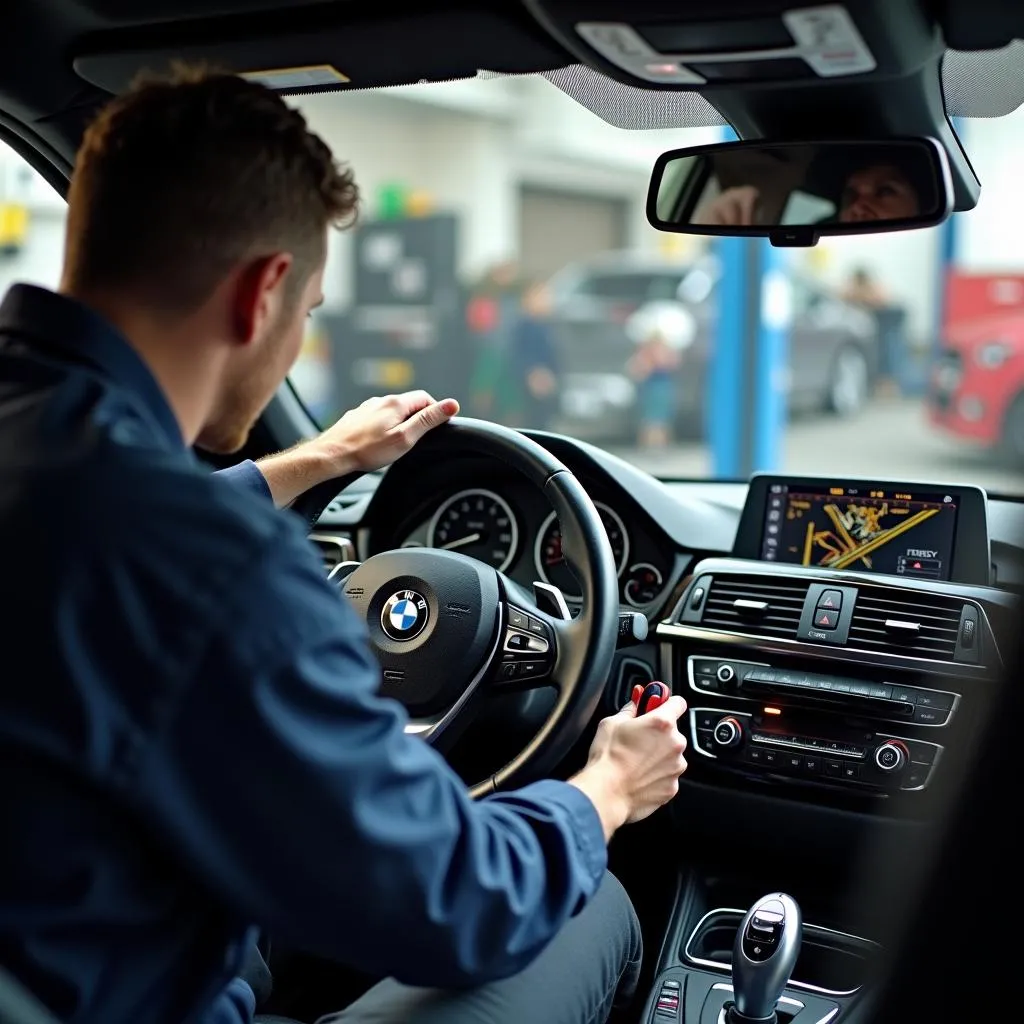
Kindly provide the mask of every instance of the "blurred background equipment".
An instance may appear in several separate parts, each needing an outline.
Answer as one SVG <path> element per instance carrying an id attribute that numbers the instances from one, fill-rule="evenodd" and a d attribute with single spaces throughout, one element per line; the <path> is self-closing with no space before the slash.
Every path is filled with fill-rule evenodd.
<path id="1" fill-rule="evenodd" d="M 24 204 L 0 200 L 0 256 L 15 256 L 25 244 L 29 227 L 29 210 Z"/>
<path id="2" fill-rule="evenodd" d="M 435 393 L 462 395 L 467 391 L 468 378 L 464 300 L 456 276 L 458 219 L 447 212 L 412 218 L 404 215 L 407 192 L 389 189 L 382 196 L 382 209 L 396 216 L 360 223 L 353 231 L 353 258 L 349 268 L 352 301 L 348 311 L 324 313 L 319 319 L 334 351 L 334 413 L 378 395 L 422 388 Z"/>

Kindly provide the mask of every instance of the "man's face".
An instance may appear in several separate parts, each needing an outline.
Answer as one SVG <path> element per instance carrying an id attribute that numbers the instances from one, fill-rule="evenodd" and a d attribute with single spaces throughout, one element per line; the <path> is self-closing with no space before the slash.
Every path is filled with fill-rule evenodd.
<path id="1" fill-rule="evenodd" d="M 223 454 L 235 453 L 244 445 L 253 426 L 291 369 L 300 352 L 309 315 L 321 302 L 324 267 L 322 262 L 301 288 L 297 300 L 286 301 L 284 280 L 278 283 L 279 294 L 271 296 L 273 311 L 252 341 L 234 353 L 224 375 L 224 386 L 214 414 L 196 439 L 198 446 L 208 451 Z"/>
<path id="2" fill-rule="evenodd" d="M 916 191 L 904 175 L 897 168 L 886 165 L 877 165 L 854 172 L 847 181 L 841 200 L 839 221 L 845 223 L 903 220 L 919 214 L 919 198 Z"/>

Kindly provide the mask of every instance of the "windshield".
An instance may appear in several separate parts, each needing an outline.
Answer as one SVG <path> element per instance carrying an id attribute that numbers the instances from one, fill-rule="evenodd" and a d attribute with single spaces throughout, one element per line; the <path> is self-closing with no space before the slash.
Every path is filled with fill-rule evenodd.
<path id="1" fill-rule="evenodd" d="M 371 395 L 416 388 L 459 399 L 465 413 L 512 425 L 561 431 L 612 450 L 663 478 L 741 478 L 755 470 L 980 484 L 995 493 L 1024 494 L 1024 197 L 1015 172 L 1024 158 L 1024 114 L 956 122 L 956 129 L 983 185 L 979 206 L 936 229 L 824 240 L 812 249 L 771 250 L 766 242 L 657 233 L 644 214 L 650 170 L 661 151 L 725 139 L 721 128 L 630 131 L 611 126 L 540 76 L 524 76 L 292 98 L 314 128 L 355 172 L 364 198 L 358 227 L 332 236 L 323 307 L 316 312 L 291 382 L 322 425 Z M 8 150 L 0 167 L 0 286 L 20 279 L 55 285 L 60 265 L 63 203 Z"/>

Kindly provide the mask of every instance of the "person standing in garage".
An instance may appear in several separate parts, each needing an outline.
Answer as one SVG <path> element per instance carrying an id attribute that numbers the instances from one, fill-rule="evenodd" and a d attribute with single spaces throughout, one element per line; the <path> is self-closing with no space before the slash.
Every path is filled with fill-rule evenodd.
<path id="1" fill-rule="evenodd" d="M 541 430 L 549 430 L 557 413 L 561 373 L 552 326 L 550 322 L 552 303 L 549 288 L 544 281 L 530 281 L 523 288 L 518 314 L 513 331 L 509 362 L 516 392 L 516 422 L 524 427 Z"/>
<path id="2" fill-rule="evenodd" d="M 621 885 L 608 874 L 606 844 L 619 829 L 673 798 L 685 765 L 679 696 L 639 719 L 632 703 L 600 724 L 586 765 L 567 782 L 548 780 L 475 802 L 438 752 L 408 732 L 404 708 L 383 698 L 364 623 L 329 583 L 297 517 L 275 508 L 316 483 L 390 463 L 458 411 L 456 403 L 420 394 L 370 400 L 320 438 L 219 479 L 198 466 L 191 449 L 236 453 L 298 355 L 307 315 L 320 303 L 329 227 L 350 223 L 359 198 L 353 178 L 280 96 L 241 76 L 187 72 L 141 84 L 107 106 L 84 135 L 70 186 L 64 271 L 59 293 L 23 284 L 11 289 L 0 308 L 0 530 L 6 586 L 18 596 L 5 610 L 6 637 L 28 656 L 0 687 L 0 821 L 0 962 L 64 1021 L 76 1024 L 242 1024 L 256 1013 L 254 989 L 238 974 L 254 928 L 386 979 L 337 1018 L 348 1022 L 598 1021 L 635 984 L 641 945 L 635 914 Z"/>

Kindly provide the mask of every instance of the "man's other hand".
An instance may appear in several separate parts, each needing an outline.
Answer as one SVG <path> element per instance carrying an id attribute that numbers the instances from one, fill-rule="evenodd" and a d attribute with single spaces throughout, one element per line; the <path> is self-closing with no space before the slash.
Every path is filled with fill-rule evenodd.
<path id="1" fill-rule="evenodd" d="M 686 703 L 681 696 L 672 696 L 663 705 L 637 718 L 637 707 L 632 701 L 616 714 L 601 721 L 592 744 L 587 764 L 570 782 L 589 796 L 595 805 L 609 840 L 617 827 L 644 819 L 678 794 L 679 778 L 688 767 L 685 759 L 686 739 L 676 724 L 686 710 Z"/>
<path id="2" fill-rule="evenodd" d="M 275 504 L 282 506 L 290 504 L 300 495 L 320 483 L 356 472 L 366 472 L 385 467 L 408 452 L 427 432 L 447 422 L 460 411 L 458 402 L 450 397 L 437 402 L 426 391 L 413 391 L 402 394 L 369 399 L 345 415 L 320 435 L 289 450 L 260 460 L 257 464 L 267 482 Z"/>
<path id="3" fill-rule="evenodd" d="M 336 471 L 332 475 L 341 476 L 354 471 L 371 471 L 385 467 L 404 455 L 429 431 L 447 422 L 459 412 L 459 404 L 454 398 L 448 398 L 438 401 L 425 391 L 420 390 L 378 398 L 371 398 L 346 414 L 312 443 L 320 446 Z"/>

